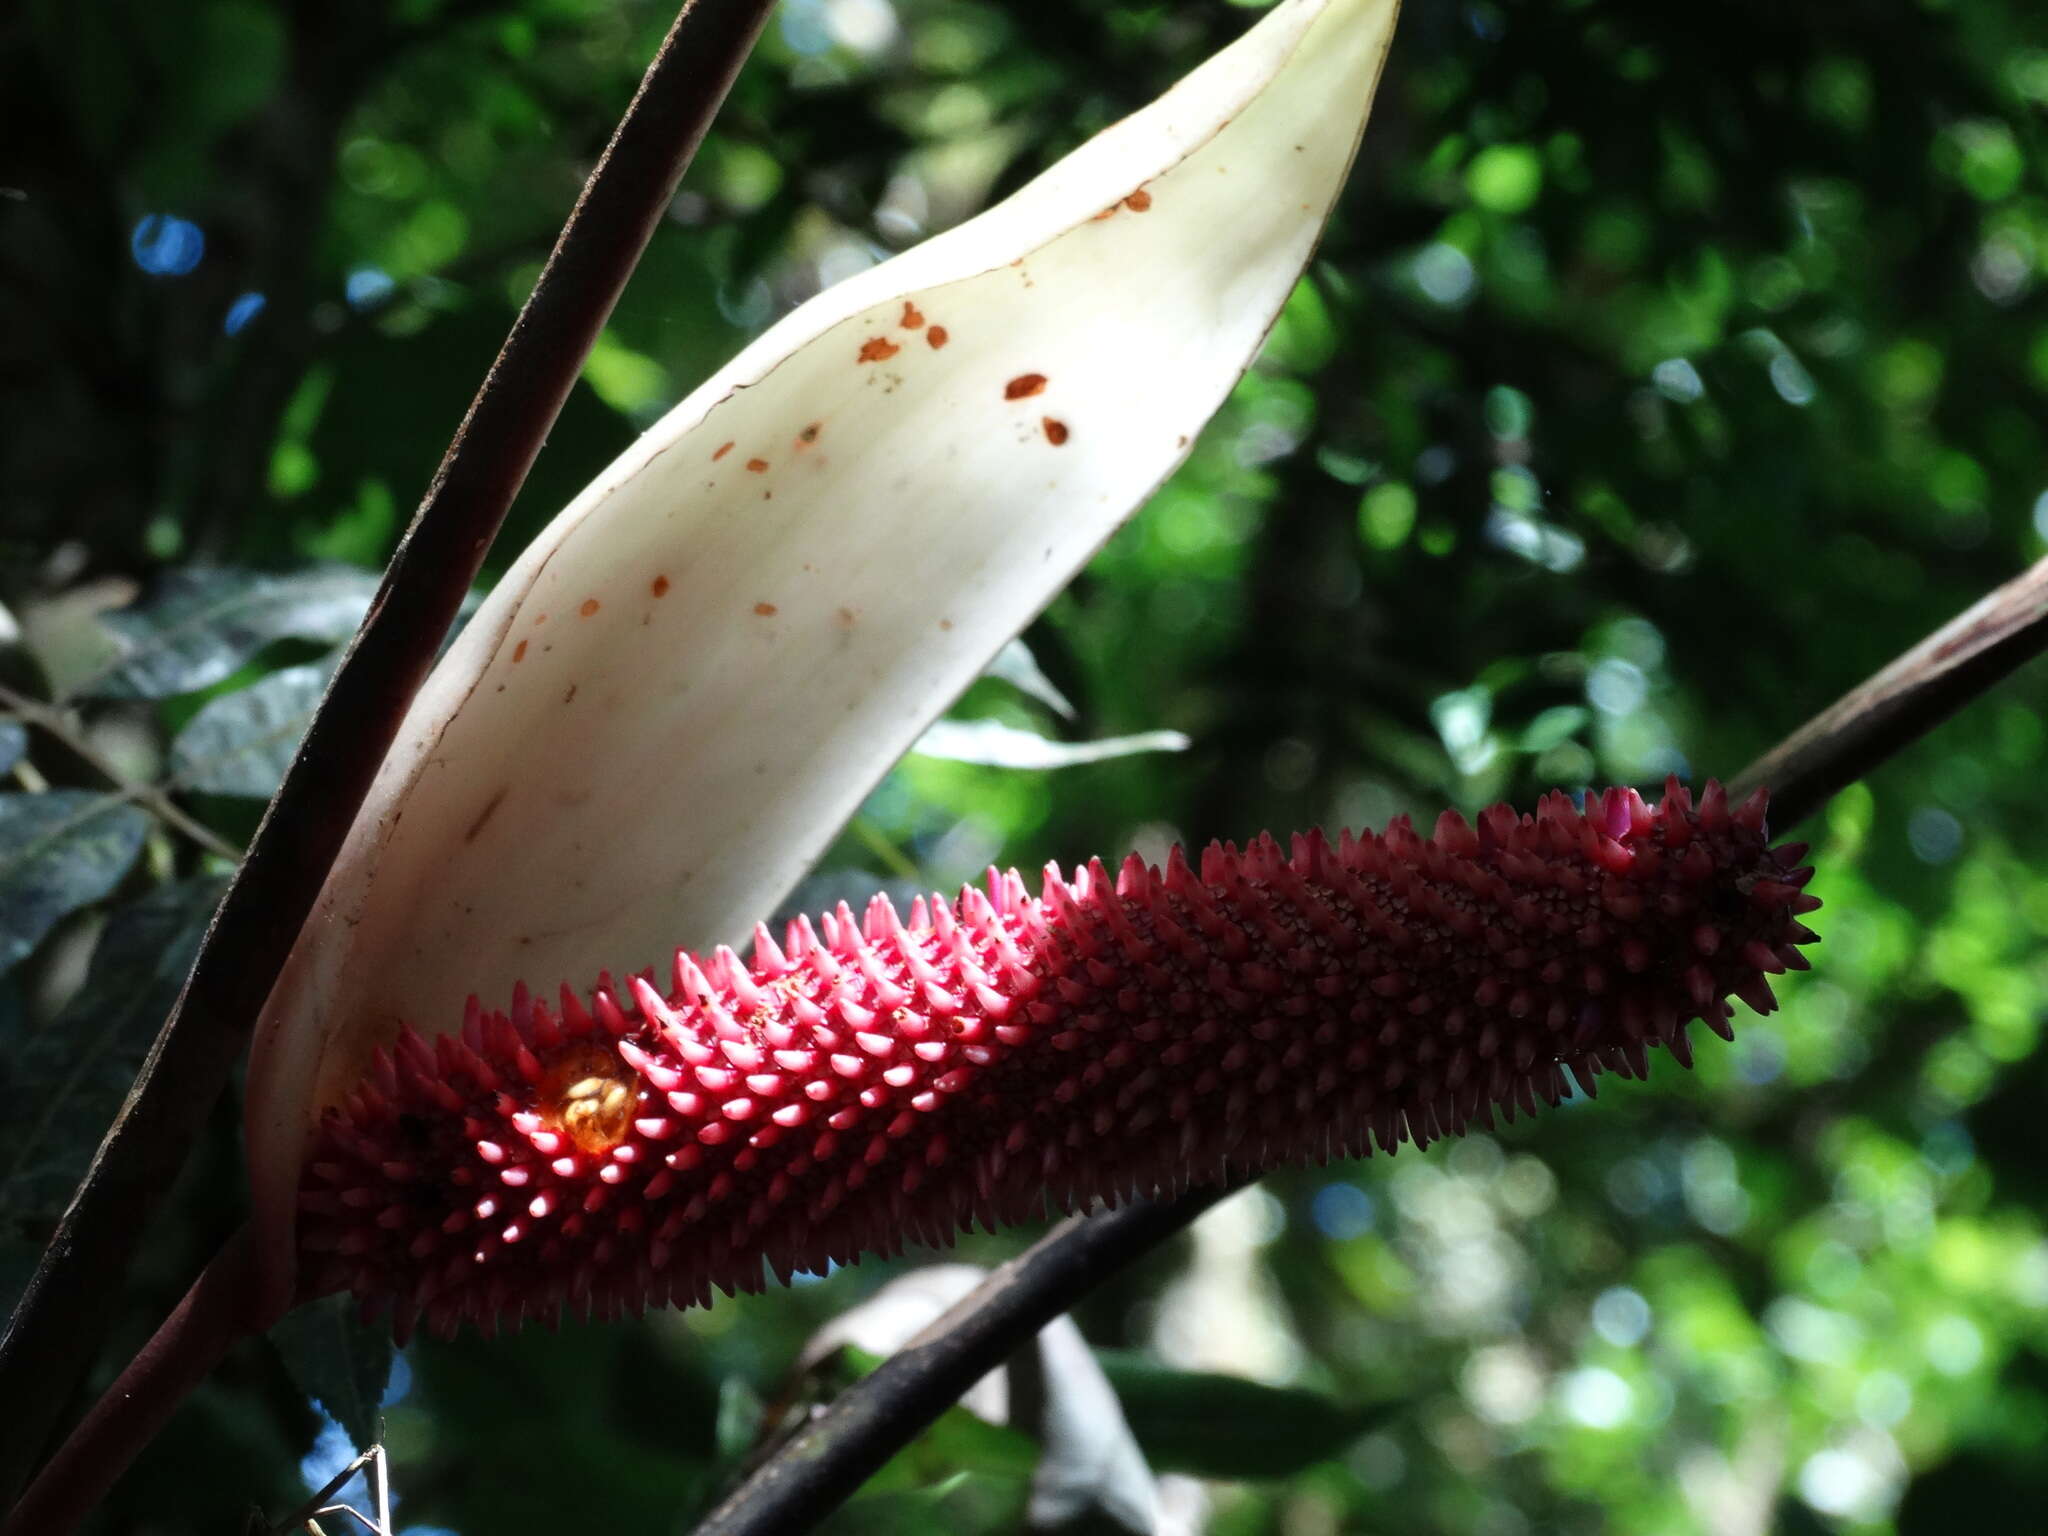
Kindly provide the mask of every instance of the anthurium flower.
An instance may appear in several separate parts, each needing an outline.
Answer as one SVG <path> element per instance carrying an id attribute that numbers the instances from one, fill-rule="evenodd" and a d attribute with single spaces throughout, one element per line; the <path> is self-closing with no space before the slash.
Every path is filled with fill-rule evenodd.
<path id="1" fill-rule="evenodd" d="M 740 936 L 785 892 L 896 757 L 1172 469 L 1254 354 L 1301 272 L 1350 164 L 1390 38 L 1396 0 L 1284 0 L 1255 27 L 1151 106 L 1104 132 L 987 214 L 823 293 L 773 328 L 645 435 L 549 526 L 502 580 L 418 696 L 258 1028 L 247 1097 L 257 1250 L 269 1310 L 295 1297 L 299 1195 L 310 1138 L 387 1050 L 430 1052 L 460 1029 L 467 995 L 503 996 L 515 980 L 633 972 L 681 943 L 698 951 Z M 609 1089 L 586 1110 L 611 1135 Z"/>

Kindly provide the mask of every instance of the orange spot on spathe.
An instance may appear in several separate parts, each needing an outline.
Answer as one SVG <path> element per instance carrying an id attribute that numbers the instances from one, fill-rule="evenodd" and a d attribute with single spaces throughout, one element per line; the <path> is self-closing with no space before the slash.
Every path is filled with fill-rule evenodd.
<path id="1" fill-rule="evenodd" d="M 882 361 L 895 356 L 900 350 L 899 345 L 882 336 L 870 337 L 861 347 L 858 356 L 859 363 L 872 363 Z"/>
<path id="2" fill-rule="evenodd" d="M 723 458 L 732 450 L 735 445 L 734 441 L 727 441 L 715 450 L 711 457 L 714 462 Z"/>
<path id="3" fill-rule="evenodd" d="M 1006 400 L 1014 401 L 1039 395 L 1045 390 L 1048 382 L 1046 375 L 1038 373 L 1026 373 L 1013 378 L 1005 385 L 1004 396 Z"/>
<path id="4" fill-rule="evenodd" d="M 670 581 L 665 574 L 658 574 L 650 584 L 650 590 L 653 596 L 658 598 L 664 597 L 670 589 Z"/>
<path id="5" fill-rule="evenodd" d="M 513 661 L 515 665 L 522 661 L 528 649 L 528 641 L 521 639 L 514 648 Z"/>
<path id="6" fill-rule="evenodd" d="M 1148 190 L 1140 188 L 1124 199 L 1124 205 L 1134 212 L 1141 213 L 1148 211 L 1152 205 L 1152 197 Z"/>
<path id="7" fill-rule="evenodd" d="M 927 333 L 927 339 L 929 344 L 934 350 L 942 348 L 946 345 L 949 339 L 949 333 L 945 326 L 933 325 Z"/>
<path id="8" fill-rule="evenodd" d="M 779 611 L 777 605 L 764 601 L 756 603 L 753 607 L 753 611 L 757 616 L 766 617 L 773 616 Z"/>
<path id="9" fill-rule="evenodd" d="M 587 618 L 597 613 L 601 606 L 600 601 L 592 597 L 584 601 L 580 607 L 579 612 L 581 617 Z"/>
<path id="10" fill-rule="evenodd" d="M 1118 210 L 1118 205 L 1113 204 L 1091 216 L 1092 221 L 1102 221 L 1114 216 Z"/>
<path id="11" fill-rule="evenodd" d="M 759 458 L 752 458 L 747 461 L 746 465 L 747 471 L 755 473 L 764 473 L 770 467 L 767 460 Z"/>
<path id="12" fill-rule="evenodd" d="M 1070 438 L 1070 430 L 1065 423 L 1055 418 L 1048 416 L 1042 419 L 1043 430 L 1048 441 L 1054 446 L 1063 446 Z"/>
<path id="13" fill-rule="evenodd" d="M 925 324 L 925 317 L 910 300 L 905 300 L 899 323 L 902 328 L 914 330 L 922 328 Z"/>

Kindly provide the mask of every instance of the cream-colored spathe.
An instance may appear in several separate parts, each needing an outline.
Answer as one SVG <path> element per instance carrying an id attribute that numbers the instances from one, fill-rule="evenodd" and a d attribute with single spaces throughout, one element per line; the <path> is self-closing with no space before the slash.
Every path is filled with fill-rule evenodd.
<path id="1" fill-rule="evenodd" d="M 293 1201 L 306 1130 L 404 1018 L 428 1035 L 456 1028 L 469 993 L 503 1006 L 515 981 L 587 986 L 602 967 L 627 972 L 742 935 L 798 878 L 888 766 L 1174 468 L 1251 359 L 1306 263 L 1351 162 L 1392 33 L 1398 0 L 1288 0 L 1156 102 L 1095 138 L 995 209 L 820 295 L 767 332 L 622 454 L 520 557 L 419 693 L 268 1007 L 252 1053 L 248 1129 L 261 1246 L 276 1299 L 291 1286 Z"/>

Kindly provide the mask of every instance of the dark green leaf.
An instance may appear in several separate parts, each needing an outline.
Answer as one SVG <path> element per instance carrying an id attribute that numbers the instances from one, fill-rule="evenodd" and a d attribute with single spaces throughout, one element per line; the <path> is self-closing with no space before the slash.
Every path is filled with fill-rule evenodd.
<path id="1" fill-rule="evenodd" d="M 226 882 L 215 877 L 164 885 L 115 913 L 102 933 L 82 988 L 53 1020 L 33 1031 L 17 1031 L 0 1061 L 0 1091 L 16 1111 L 0 1119 L 0 1218 L 52 1218 L 61 1210 L 123 1098 L 150 1043 L 175 999 Z"/>
<path id="2" fill-rule="evenodd" d="M 282 576 L 221 567 L 173 570 L 145 606 L 107 615 L 104 622 L 122 646 L 122 656 L 77 691 L 107 698 L 161 698 L 193 691 L 221 681 L 271 643 L 286 637 L 337 644 L 354 633 L 378 585 L 374 575 L 350 568 L 319 568 Z"/>
<path id="3" fill-rule="evenodd" d="M 348 1433 L 358 1449 L 367 1449 L 378 1436 L 377 1417 L 390 1376 L 394 1349 L 388 1324 L 358 1322 L 356 1302 L 346 1296 L 331 1296 L 297 1308 L 271 1329 L 270 1335 L 294 1381 Z"/>
<path id="4" fill-rule="evenodd" d="M 320 662 L 273 672 L 244 689 L 210 700 L 173 741 L 169 766 L 178 785 L 205 793 L 267 799 L 281 781 L 314 714 L 338 658 L 332 657 Z"/>
<path id="5" fill-rule="evenodd" d="M 1225 1479 L 1290 1477 L 1341 1452 L 1386 1412 L 1384 1405 L 1347 1405 L 1324 1394 L 1304 1388 L 1279 1388 L 1224 1374 L 1179 1371 L 1132 1352 L 1100 1351 L 1097 1356 L 1121 1403 L 1124 1415 L 1154 1468 Z"/>
<path id="6" fill-rule="evenodd" d="M 148 814 L 116 797 L 77 790 L 56 790 L 45 793 L 0 795 L 0 972 L 24 959 L 62 917 L 106 895 L 129 872 L 149 828 Z"/>

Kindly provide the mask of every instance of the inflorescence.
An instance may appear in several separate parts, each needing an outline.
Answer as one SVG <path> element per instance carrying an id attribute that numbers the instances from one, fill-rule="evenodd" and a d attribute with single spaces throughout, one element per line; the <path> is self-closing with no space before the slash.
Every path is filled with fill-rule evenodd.
<path id="1" fill-rule="evenodd" d="M 520 987 L 507 1014 L 470 1004 L 460 1030 L 428 1041 L 408 1026 L 318 1130 L 299 1193 L 303 1295 L 345 1290 L 392 1312 L 398 1330 L 509 1326 L 565 1308 L 605 1315 L 728 1292 L 914 1242 L 946 1244 L 963 1225 L 1004 1223 L 1309 1161 L 1423 1144 L 1565 1097 L 1568 1074 L 1590 1096 L 1600 1072 L 1643 1078 L 1653 1046 L 1690 1065 L 1692 1020 L 1730 1039 L 1730 995 L 1766 1014 L 1776 1006 L 1767 975 L 1807 967 L 1803 847 L 1769 848 L 1762 791 L 1736 808 L 1714 782 L 1695 800 L 1673 780 L 1654 809 L 1633 790 L 1545 798 L 1533 816 L 1495 805 L 1471 825 L 1447 811 L 1427 840 L 1399 818 L 1382 833 L 1210 846 L 1193 866 L 1176 847 L 1161 870 L 1132 855 L 1113 879 L 1098 860 L 1066 879 L 1050 866 L 1035 898 L 1014 872 L 899 914 L 886 899 L 791 924 L 781 945 L 759 927 L 751 966 L 722 946 L 706 960 L 679 951 L 666 996 L 644 974 L 621 988 L 605 976 L 587 1004 L 565 985 L 554 1010 Z"/>

